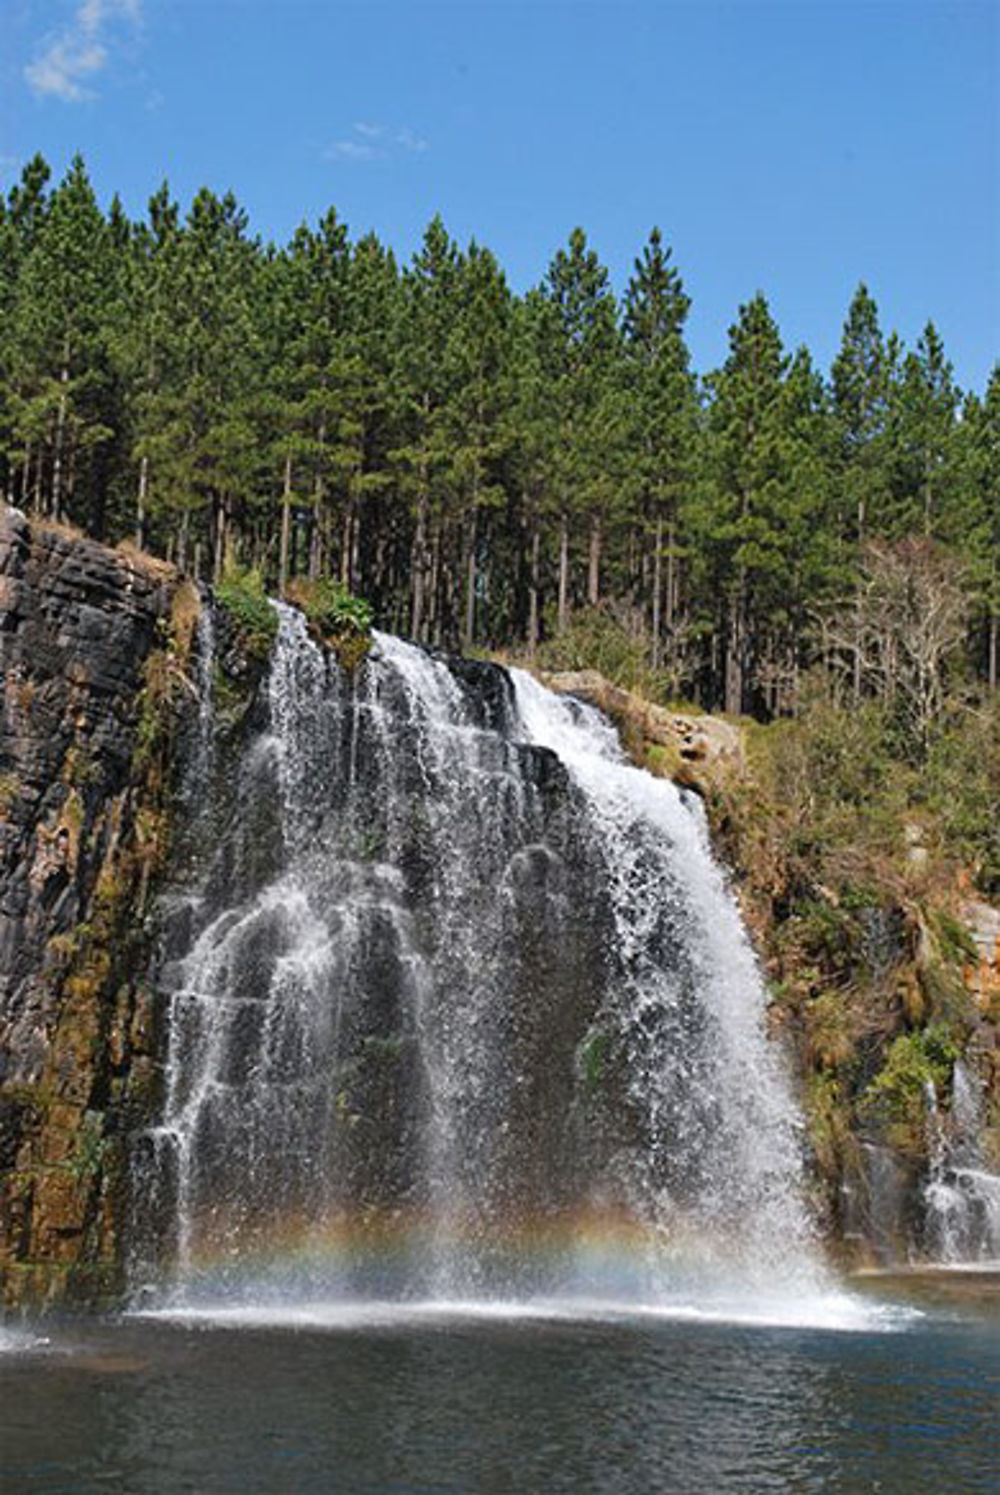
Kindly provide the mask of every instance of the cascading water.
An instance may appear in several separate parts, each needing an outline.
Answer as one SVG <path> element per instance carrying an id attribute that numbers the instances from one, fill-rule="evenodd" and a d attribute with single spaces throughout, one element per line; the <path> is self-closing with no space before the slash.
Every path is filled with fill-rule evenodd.
<path id="1" fill-rule="evenodd" d="M 612 968 L 600 1016 L 624 1052 L 628 1093 L 642 1121 L 642 1146 L 629 1161 L 635 1204 L 667 1239 L 695 1225 L 702 1255 L 732 1246 L 746 1276 L 760 1285 L 782 1273 L 802 1273 L 809 1259 L 810 1227 L 799 1194 L 801 1158 L 798 1119 L 776 1054 L 763 1033 L 763 994 L 752 951 L 719 867 L 712 858 L 701 801 L 627 764 L 612 730 L 593 709 L 553 696 L 529 676 L 514 672 L 519 721 L 531 740 L 556 752 L 582 791 L 603 858 L 603 876 L 614 927 Z"/>
<path id="2" fill-rule="evenodd" d="M 136 1149 L 136 1279 L 162 1304 L 384 1300 L 677 1303 L 816 1294 L 825 1290 L 801 1199 L 798 1123 L 776 1054 L 764 1038 L 762 987 L 733 900 L 711 856 L 699 805 L 625 763 L 612 731 L 594 710 L 552 695 L 523 673 L 433 656 L 383 634 L 356 677 L 347 677 L 310 639 L 300 614 L 281 606 L 265 720 L 225 775 L 213 749 L 214 828 L 188 888 L 165 900 L 169 1041 L 164 1118 Z"/>
<path id="3" fill-rule="evenodd" d="M 937 1099 L 932 1086 L 928 1104 L 930 1174 L 925 1190 L 927 1244 L 936 1260 L 949 1264 L 994 1262 L 1000 1260 L 1000 1175 L 986 1170 L 979 1141 L 983 1130 L 983 1099 L 980 1080 L 958 1059 L 953 1070 L 951 1108 L 947 1130 L 937 1108 Z"/>

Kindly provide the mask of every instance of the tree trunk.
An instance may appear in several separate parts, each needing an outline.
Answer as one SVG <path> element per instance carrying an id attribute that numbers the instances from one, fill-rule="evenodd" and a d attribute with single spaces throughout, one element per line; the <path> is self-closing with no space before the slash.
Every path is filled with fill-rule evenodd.
<path id="1" fill-rule="evenodd" d="M 353 534 L 353 496 L 349 494 L 344 514 L 341 537 L 341 549 L 339 575 L 341 585 L 349 590 L 351 586 L 351 565 Z"/>
<path id="2" fill-rule="evenodd" d="M 653 565 L 652 604 L 652 629 L 651 666 L 654 671 L 659 669 L 661 660 L 661 600 L 662 578 L 662 519 L 658 518 L 656 523 Z"/>
<path id="3" fill-rule="evenodd" d="M 539 574 L 540 532 L 537 525 L 532 532 L 529 589 L 528 649 L 529 657 L 534 662 L 539 640 Z"/>
<path id="4" fill-rule="evenodd" d="M 177 562 L 178 570 L 183 574 L 185 573 L 187 558 L 187 547 L 189 520 L 189 512 L 186 506 L 182 514 L 180 527 L 177 540 Z"/>
<path id="5" fill-rule="evenodd" d="M 441 643 L 441 524 L 438 520 L 432 527 L 430 563 L 430 579 L 427 600 L 427 631 L 429 640 L 439 647 Z"/>
<path id="6" fill-rule="evenodd" d="M 561 522 L 560 535 L 558 588 L 558 632 L 564 633 L 568 625 L 568 591 L 569 569 L 569 540 L 567 520 L 564 516 Z"/>
<path id="7" fill-rule="evenodd" d="M 996 691 L 998 680 L 998 645 L 1000 645 L 1000 618 L 993 613 L 989 620 L 988 659 L 988 686 L 991 691 Z"/>
<path id="8" fill-rule="evenodd" d="M 426 532 L 428 511 L 428 498 L 426 472 L 421 471 L 416 523 L 411 549 L 411 614 L 410 635 L 416 641 L 421 642 L 424 623 L 425 597 L 425 573 Z"/>
<path id="9" fill-rule="evenodd" d="M 33 492 L 33 509 L 35 516 L 41 516 L 43 512 L 43 494 L 44 460 L 45 447 L 43 442 L 39 443 L 35 467 L 35 472 Z"/>
<path id="10" fill-rule="evenodd" d="M 65 362 L 60 374 L 60 382 L 63 387 L 58 404 L 54 444 L 51 501 L 51 517 L 58 521 L 61 517 L 63 450 L 65 428 L 68 404 L 68 392 L 69 370 Z"/>
<path id="11" fill-rule="evenodd" d="M 285 459 L 282 497 L 279 552 L 278 585 L 278 595 L 283 598 L 286 594 L 289 574 L 291 526 L 292 470 L 291 454 L 287 454 Z"/>
<path id="12" fill-rule="evenodd" d="M 602 545 L 601 515 L 598 513 L 592 516 L 589 540 L 588 589 L 588 604 L 593 607 L 598 605 L 600 598 L 600 565 Z"/>
<path id="13" fill-rule="evenodd" d="M 363 514 L 359 494 L 356 493 L 354 508 L 354 522 L 352 528 L 349 579 L 348 585 L 351 590 L 360 585 L 360 557 Z"/>
<path id="14" fill-rule="evenodd" d="M 477 516 L 474 508 L 470 520 L 470 530 L 467 555 L 465 609 L 463 636 L 463 647 L 467 650 L 473 645 L 475 625 L 477 566 Z"/>
<path id="15" fill-rule="evenodd" d="M 321 576 L 323 565 L 323 517 L 325 488 L 322 471 L 317 471 L 314 482 L 312 507 L 313 523 L 310 541 L 310 549 L 308 573 L 310 580 L 315 581 Z M 320 451 L 320 461 L 322 461 L 326 438 L 326 425 L 325 419 L 321 421 L 318 433 L 318 444 Z"/>
<path id="16" fill-rule="evenodd" d="M 66 473 L 64 485 L 64 508 L 73 513 L 77 470 L 78 445 L 73 439 L 72 429 L 66 444 L 67 450 L 65 465 Z M 98 488 L 94 520 L 94 531 L 98 539 L 104 539 L 103 506 L 103 488 Z"/>
<path id="17" fill-rule="evenodd" d="M 140 461 L 139 478 L 136 502 L 135 543 L 138 548 L 142 549 L 145 543 L 145 530 L 146 508 L 148 498 L 149 458 L 144 455 Z"/>
<path id="18" fill-rule="evenodd" d="M 222 579 L 225 567 L 228 535 L 227 530 L 227 507 L 225 498 L 219 496 L 216 501 L 214 546 L 213 544 L 213 579 L 216 586 Z"/>
<path id="19" fill-rule="evenodd" d="M 725 658 L 725 712 L 732 714 L 741 714 L 743 700 L 743 602 L 741 581 L 739 591 L 730 599 Z"/>
<path id="20" fill-rule="evenodd" d="M 666 622 L 668 628 L 672 628 L 679 608 L 679 568 L 675 554 L 676 544 L 675 520 L 671 518 L 668 525 L 667 541 L 666 610 Z"/>

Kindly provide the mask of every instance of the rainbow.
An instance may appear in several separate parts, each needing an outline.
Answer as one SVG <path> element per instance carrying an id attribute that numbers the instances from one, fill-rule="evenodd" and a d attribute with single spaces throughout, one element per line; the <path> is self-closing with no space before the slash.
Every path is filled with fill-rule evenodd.
<path id="1" fill-rule="evenodd" d="M 195 1226 L 192 1249 L 167 1296 L 167 1305 L 179 1311 L 264 1308 L 292 1313 L 297 1305 L 339 1305 L 462 1306 L 483 1310 L 499 1303 L 505 1312 L 526 1311 L 534 1305 L 603 1305 L 617 1312 L 677 1311 L 685 1305 L 700 1313 L 725 1302 L 730 1319 L 733 1303 L 816 1298 L 831 1285 L 802 1271 L 799 1259 L 783 1274 L 779 1260 L 762 1269 L 760 1244 L 729 1238 L 690 1219 L 675 1221 L 670 1229 L 643 1221 L 622 1208 L 589 1208 L 487 1220 L 458 1212 L 442 1214 L 397 1208 L 330 1212 L 321 1219 L 286 1217 L 268 1222 L 233 1221 L 216 1207 Z"/>

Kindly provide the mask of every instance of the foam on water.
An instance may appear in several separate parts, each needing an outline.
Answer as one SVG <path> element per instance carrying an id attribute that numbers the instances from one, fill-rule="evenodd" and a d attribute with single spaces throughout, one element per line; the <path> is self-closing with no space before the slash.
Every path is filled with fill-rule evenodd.
<path id="1" fill-rule="evenodd" d="M 764 1329 L 810 1330 L 840 1333 L 887 1333 L 904 1331 L 925 1317 L 921 1310 L 897 1304 L 874 1304 L 845 1292 L 833 1292 L 821 1297 L 758 1298 L 707 1303 L 690 1301 L 643 1303 L 625 1299 L 551 1298 L 500 1300 L 434 1298 L 407 1302 L 376 1300 L 184 1304 L 171 1308 L 134 1310 L 130 1316 L 149 1320 L 230 1328 L 261 1329 L 279 1328 L 348 1331 L 403 1328 L 480 1322 L 516 1325 L 520 1323 L 610 1324 L 629 1327 L 691 1323 L 736 1325 Z"/>
<path id="2" fill-rule="evenodd" d="M 28 1329 L 12 1328 L 0 1324 L 0 1355 L 22 1354 L 49 1345 L 49 1339 Z"/>

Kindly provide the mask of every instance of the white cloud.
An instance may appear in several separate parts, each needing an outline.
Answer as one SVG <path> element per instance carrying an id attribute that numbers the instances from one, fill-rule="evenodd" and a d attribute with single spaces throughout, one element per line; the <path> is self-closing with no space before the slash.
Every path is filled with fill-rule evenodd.
<path id="1" fill-rule="evenodd" d="M 375 159 L 384 154 L 374 146 L 365 142 L 351 139 L 347 139 L 334 142 L 323 154 L 329 159 L 334 159 L 338 158 L 356 161 L 362 161 Z"/>
<path id="2" fill-rule="evenodd" d="M 429 148 L 428 143 L 425 139 L 417 136 L 407 127 L 395 133 L 394 139 L 395 143 L 406 151 L 418 153 L 425 151 Z"/>
<path id="3" fill-rule="evenodd" d="M 61 32 L 50 34 L 36 60 L 24 68 L 24 77 L 37 96 L 56 98 L 66 103 L 78 102 L 94 97 L 94 92 L 85 85 L 105 67 L 108 59 L 107 35 L 114 23 L 124 20 L 137 27 L 141 21 L 141 0 L 82 0 L 69 24 Z"/>
<path id="4" fill-rule="evenodd" d="M 339 159 L 359 162 L 385 159 L 394 154 L 403 153 L 421 153 L 429 148 L 428 142 L 407 127 L 395 128 L 382 124 L 367 122 L 356 122 L 349 137 L 336 141 L 326 148 L 323 155 L 328 159 Z"/>

